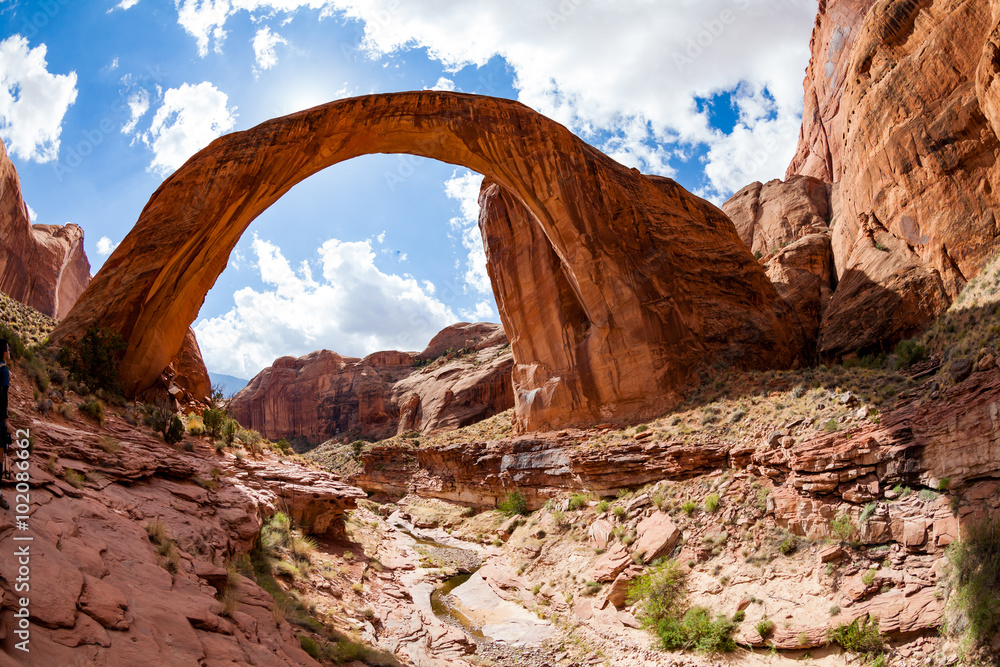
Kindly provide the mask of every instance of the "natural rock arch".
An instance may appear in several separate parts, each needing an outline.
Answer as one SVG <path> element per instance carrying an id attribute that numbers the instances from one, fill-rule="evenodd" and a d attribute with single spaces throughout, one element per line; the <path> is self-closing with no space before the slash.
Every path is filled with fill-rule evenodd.
<path id="1" fill-rule="evenodd" d="M 409 153 L 468 167 L 486 176 L 494 198 L 481 219 L 503 323 L 510 336 L 516 363 L 514 378 L 518 426 L 531 429 L 651 416 L 676 402 L 697 371 L 719 361 L 746 367 L 772 367 L 790 364 L 797 352 L 784 305 L 726 217 L 716 208 L 667 179 L 647 177 L 608 158 L 557 123 L 514 101 L 463 94 L 428 91 L 372 95 L 335 101 L 218 138 L 181 167 L 154 192 L 136 223 L 52 335 L 60 343 L 78 339 L 91 323 L 116 328 L 129 343 L 120 373 L 130 395 L 151 386 L 182 344 L 185 333 L 248 224 L 298 182 L 335 163 L 371 153 Z"/>

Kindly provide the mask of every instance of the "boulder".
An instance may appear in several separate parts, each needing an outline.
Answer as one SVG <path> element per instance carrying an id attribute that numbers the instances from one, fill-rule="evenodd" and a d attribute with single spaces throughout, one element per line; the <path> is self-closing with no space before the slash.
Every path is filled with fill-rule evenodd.
<path id="1" fill-rule="evenodd" d="M 648 563 L 662 556 L 669 556 L 680 538 L 681 532 L 667 513 L 657 511 L 639 523 L 637 527 L 637 538 L 634 548 L 634 553 L 642 554 L 643 562 Z"/>
<path id="2" fill-rule="evenodd" d="M 721 208 L 734 224 L 741 239 L 755 255 L 765 256 L 777 253 L 782 248 L 812 234 L 827 233 L 830 216 L 830 184 L 812 176 L 794 175 L 786 181 L 773 180 L 765 184 L 756 182 L 745 187 L 724 203 Z"/>

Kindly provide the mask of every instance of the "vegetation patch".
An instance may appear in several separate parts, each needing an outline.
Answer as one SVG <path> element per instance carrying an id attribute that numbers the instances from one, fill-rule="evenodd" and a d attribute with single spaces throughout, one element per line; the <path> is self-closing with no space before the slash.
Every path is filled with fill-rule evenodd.
<path id="1" fill-rule="evenodd" d="M 509 517 L 520 514 L 527 514 L 527 501 L 525 495 L 520 491 L 516 490 L 508 493 L 499 503 L 497 507 L 502 514 Z"/>
<path id="2" fill-rule="evenodd" d="M 968 642 L 977 647 L 986 648 L 1000 632 L 1000 542 L 1000 518 L 991 518 L 986 521 L 965 528 L 965 537 L 949 546 L 948 554 L 952 567 L 951 579 L 950 610 L 955 617 L 949 624 L 950 630 L 958 634 L 964 634 Z"/>
<path id="3" fill-rule="evenodd" d="M 646 628 L 656 633 L 663 648 L 667 650 L 695 650 L 706 653 L 729 652 L 737 647 L 731 636 L 737 624 L 724 614 L 713 615 L 706 607 L 696 606 L 685 609 L 685 586 L 686 570 L 673 559 L 655 564 L 631 584 L 629 591 L 629 601 L 640 603 L 639 619 Z"/>

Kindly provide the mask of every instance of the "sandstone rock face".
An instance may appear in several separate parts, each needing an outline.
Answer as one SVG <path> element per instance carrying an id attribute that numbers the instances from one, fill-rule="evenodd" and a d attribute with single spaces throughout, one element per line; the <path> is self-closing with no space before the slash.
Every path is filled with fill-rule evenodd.
<path id="1" fill-rule="evenodd" d="M 812 57 L 805 80 L 805 106 L 798 150 L 787 174 L 811 176 L 833 184 L 830 201 L 834 269 L 840 282 L 822 326 L 818 352 L 825 357 L 838 357 L 847 351 L 881 348 L 913 333 L 942 311 L 993 254 L 1000 231 L 995 219 L 1000 181 L 996 75 L 999 69 L 996 9 L 984 0 L 832 0 L 821 3 L 812 39 Z"/>
<path id="2" fill-rule="evenodd" d="M 764 185 L 759 182 L 748 185 L 731 197 L 721 208 L 734 224 L 741 239 L 755 255 L 767 256 L 807 235 L 826 232 L 830 218 L 830 184 L 809 176 L 794 176 L 785 181 L 773 180 Z"/>
<path id="3" fill-rule="evenodd" d="M 818 233 L 805 236 L 780 249 L 768 261 L 764 269 L 780 297 L 791 308 L 798 334 L 796 338 L 802 342 L 801 356 L 809 361 L 814 357 L 821 323 L 832 296 L 831 278 L 832 274 L 830 240 L 828 233 Z"/>
<path id="4" fill-rule="evenodd" d="M 613 161 L 554 122 L 515 102 L 454 93 L 426 91 L 368 96 L 336 101 L 217 139 L 164 182 L 146 206 L 135 228 L 121 243 L 53 336 L 58 341 L 73 340 L 92 322 L 117 328 L 129 342 L 121 375 L 130 394 L 150 386 L 180 347 L 186 330 L 242 233 L 252 220 L 299 181 L 334 163 L 369 153 L 410 153 L 467 166 L 498 185 L 482 222 L 490 249 L 495 288 L 517 365 L 514 378 L 518 425 L 524 429 L 637 418 L 659 413 L 676 402 L 700 369 L 721 359 L 739 368 L 788 366 L 794 359 L 791 327 L 782 302 L 724 214 L 668 179 L 646 177 Z M 528 308 L 534 298 L 517 285 L 539 285 L 562 317 L 542 320 Z"/>
<path id="5" fill-rule="evenodd" d="M 90 280 L 90 266 L 83 248 L 83 230 L 76 225 L 32 225 L 22 196 L 19 176 L 0 141 L 0 290 L 13 298 L 57 319 L 65 317 Z"/>
<path id="6" fill-rule="evenodd" d="M 424 432 L 465 426 L 513 407 L 513 394 L 510 377 L 513 362 L 503 330 L 498 324 L 459 324 L 448 327 L 434 337 L 424 352 L 376 352 L 362 359 L 348 358 L 323 349 L 300 358 L 283 357 L 259 374 L 229 402 L 235 417 L 243 426 L 256 429 L 270 439 L 303 439 L 314 445 L 338 435 L 379 439 L 414 430 Z"/>

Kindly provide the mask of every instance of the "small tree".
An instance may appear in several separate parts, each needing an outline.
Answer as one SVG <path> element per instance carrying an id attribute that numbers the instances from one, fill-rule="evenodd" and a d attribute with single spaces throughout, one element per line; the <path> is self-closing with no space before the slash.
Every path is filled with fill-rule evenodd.
<path id="1" fill-rule="evenodd" d="M 220 409 L 214 407 L 206 409 L 203 413 L 203 421 L 205 430 L 208 435 L 213 438 L 220 438 L 225 420 L 225 413 Z"/>
<path id="2" fill-rule="evenodd" d="M 167 430 L 164 434 L 164 438 L 168 444 L 175 444 L 181 441 L 184 435 L 184 426 L 179 416 L 174 415 Z"/>

